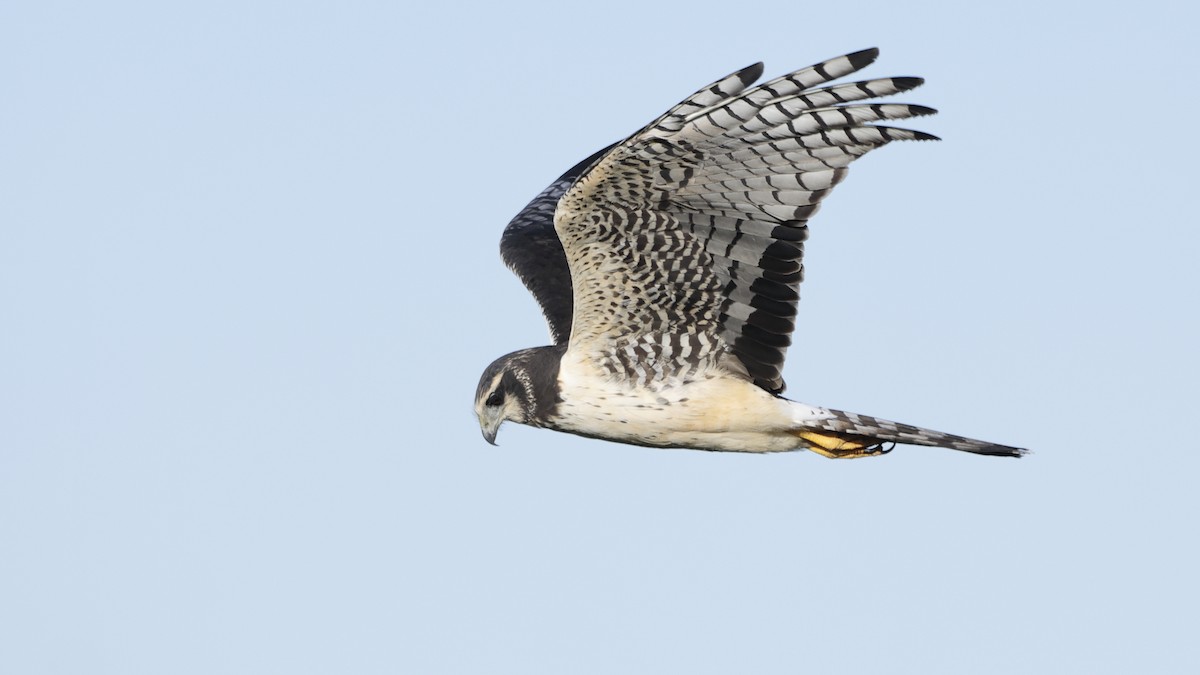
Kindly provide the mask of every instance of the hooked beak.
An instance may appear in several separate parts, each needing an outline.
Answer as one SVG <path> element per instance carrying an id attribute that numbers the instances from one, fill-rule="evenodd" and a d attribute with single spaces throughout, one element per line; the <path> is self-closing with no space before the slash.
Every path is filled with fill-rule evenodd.
<path id="1" fill-rule="evenodd" d="M 500 426 L 504 420 L 498 414 L 494 417 L 485 414 L 479 418 L 481 431 L 484 439 L 490 444 L 496 446 L 495 440 Z"/>

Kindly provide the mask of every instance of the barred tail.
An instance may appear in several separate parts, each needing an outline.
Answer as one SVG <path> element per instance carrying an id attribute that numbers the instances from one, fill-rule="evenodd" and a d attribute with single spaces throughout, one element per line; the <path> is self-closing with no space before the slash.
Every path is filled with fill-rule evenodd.
<path id="1" fill-rule="evenodd" d="M 792 432 L 803 441 L 807 448 L 829 457 L 845 458 L 877 455 L 891 451 L 889 444 L 905 444 L 947 448 L 983 455 L 1011 457 L 1019 457 L 1027 453 L 1026 449 L 996 444 L 854 413 L 822 408 L 822 415 L 804 421 L 801 427 Z"/>

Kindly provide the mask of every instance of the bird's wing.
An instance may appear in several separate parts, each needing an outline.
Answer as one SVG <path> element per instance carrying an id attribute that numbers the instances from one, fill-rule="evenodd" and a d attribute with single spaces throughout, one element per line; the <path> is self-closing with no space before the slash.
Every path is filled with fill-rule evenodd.
<path id="1" fill-rule="evenodd" d="M 609 146 L 597 152 L 570 169 L 539 194 L 510 221 L 501 236 L 500 249 L 502 259 L 535 297 L 548 323 L 553 344 L 564 343 L 571 330 L 572 308 L 572 289 L 570 272 L 562 245 L 554 228 L 553 215 L 559 200 L 578 177 L 614 146 Z"/>
<path id="2" fill-rule="evenodd" d="M 929 107 L 867 101 L 920 86 L 920 78 L 900 77 L 830 85 L 831 81 L 857 71 L 876 60 L 878 49 L 841 56 L 748 89 L 762 73 L 762 64 L 753 65 L 700 90 L 593 163 L 560 199 L 553 218 L 572 274 L 574 307 L 568 351 L 584 354 L 612 375 L 649 383 L 670 375 L 685 375 L 718 358 L 775 394 L 783 390 L 782 367 L 794 327 L 806 224 L 830 189 L 844 178 L 847 165 L 869 151 L 894 140 L 929 140 L 936 136 L 874 123 L 934 113 Z"/>

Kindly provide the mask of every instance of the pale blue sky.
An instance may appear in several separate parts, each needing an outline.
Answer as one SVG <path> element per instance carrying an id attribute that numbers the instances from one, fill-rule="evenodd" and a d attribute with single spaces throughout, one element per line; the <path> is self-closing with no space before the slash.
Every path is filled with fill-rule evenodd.
<path id="1" fill-rule="evenodd" d="M 1196 182 L 1197 18 L 1178 1 L 1095 3 L 599 3 L 512 7 L 387 3 L 6 3 L 0 9 L 0 673 L 214 673 L 1179 673 L 1200 671 L 1196 528 L 1198 363 Z M 902 97 L 943 111 L 912 126 L 945 137 L 940 144 L 895 144 L 859 162 L 813 222 L 796 344 L 786 370 L 790 397 L 1034 449 L 1020 462 L 907 446 L 873 461 L 832 462 L 811 454 L 747 456 L 641 449 L 506 425 L 495 449 L 483 442 L 470 407 L 479 372 L 500 353 L 547 341 L 538 309 L 496 256 L 505 222 L 564 168 L 636 129 L 701 85 L 759 59 L 770 76 L 869 45 L 884 52 L 867 75 L 924 75 L 927 85 Z"/>

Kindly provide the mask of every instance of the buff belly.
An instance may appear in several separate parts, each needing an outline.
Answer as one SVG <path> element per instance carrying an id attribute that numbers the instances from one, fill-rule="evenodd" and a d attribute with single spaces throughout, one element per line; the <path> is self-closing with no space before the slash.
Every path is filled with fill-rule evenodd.
<path id="1" fill-rule="evenodd" d="M 823 410 L 774 396 L 751 383 L 719 370 L 682 382 L 657 387 L 653 390 L 608 378 L 584 368 L 572 368 L 564 362 L 559 378 L 560 401 L 552 427 L 562 431 L 637 445 L 745 452 L 775 452 L 795 450 L 807 446 L 795 433 L 805 419 L 819 419 Z"/>

